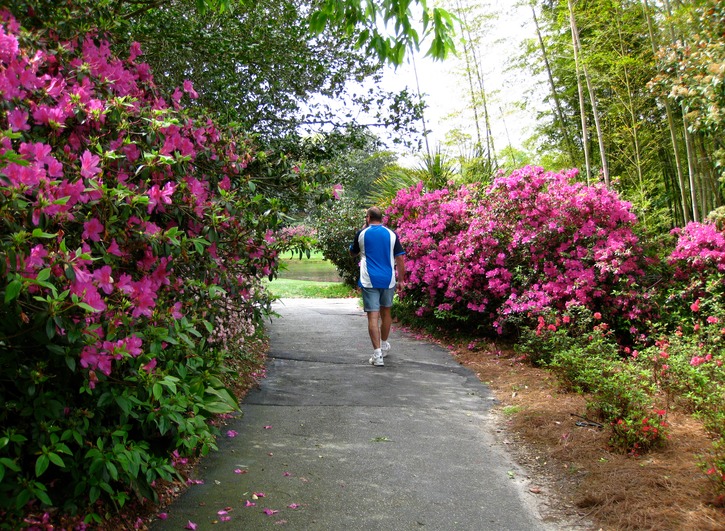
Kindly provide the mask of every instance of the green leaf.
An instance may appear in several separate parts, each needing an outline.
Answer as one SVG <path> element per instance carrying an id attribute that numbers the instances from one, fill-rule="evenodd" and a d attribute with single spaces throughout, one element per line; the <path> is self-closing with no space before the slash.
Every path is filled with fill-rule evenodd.
<path id="1" fill-rule="evenodd" d="M 204 410 L 212 414 L 220 414 L 233 412 L 236 408 L 230 406 L 222 402 L 209 402 L 204 404 Z"/>
<path id="2" fill-rule="evenodd" d="M 22 284 L 19 280 L 15 279 L 9 283 L 6 289 L 5 294 L 5 303 L 7 304 L 11 302 L 16 299 L 19 295 L 22 288 Z"/>
<path id="3" fill-rule="evenodd" d="M 39 228 L 37 228 L 33 230 L 32 235 L 34 238 L 47 238 L 45 239 L 55 238 L 57 235 L 57 233 L 47 233 L 43 231 Z"/>
<path id="4" fill-rule="evenodd" d="M 95 308 L 86 303 L 82 302 L 77 302 L 76 305 L 81 308 L 91 313 L 97 313 L 101 311 L 101 310 Z"/>
<path id="5" fill-rule="evenodd" d="M 154 397 L 156 400 L 160 400 L 163 395 L 163 388 L 160 383 L 156 382 L 152 387 L 152 393 Z"/>
<path id="6" fill-rule="evenodd" d="M 15 472 L 20 472 L 21 468 L 11 459 L 6 457 L 2 457 L 1 459 L 0 457 L 0 464 L 4 466 L 6 468 L 14 471 Z"/>
<path id="7" fill-rule="evenodd" d="M 118 472 L 117 468 L 112 462 L 108 461 L 107 463 L 106 461 L 106 468 L 110 475 L 113 480 L 118 480 Z"/>
<path id="8" fill-rule="evenodd" d="M 57 454 L 53 452 L 49 452 L 48 455 L 49 460 L 54 464 L 62 468 L 65 468 L 65 464 L 61 457 Z"/>
<path id="9" fill-rule="evenodd" d="M 50 463 L 49 457 L 45 454 L 41 454 L 36 461 L 35 469 L 36 477 L 40 477 L 47 469 Z"/>
<path id="10" fill-rule="evenodd" d="M 36 488 L 34 491 L 34 494 L 39 501 L 44 504 L 48 506 L 52 506 L 53 505 L 52 501 L 45 490 L 44 486 L 35 482 Z"/>

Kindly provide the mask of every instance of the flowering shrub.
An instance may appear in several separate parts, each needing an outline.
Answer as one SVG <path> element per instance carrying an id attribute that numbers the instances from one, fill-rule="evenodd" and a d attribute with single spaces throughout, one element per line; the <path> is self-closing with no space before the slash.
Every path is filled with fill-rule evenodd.
<path id="1" fill-rule="evenodd" d="M 346 285 L 356 287 L 359 275 L 359 260 L 351 257 L 349 253 L 349 247 L 354 238 L 356 231 L 362 228 L 365 220 L 365 209 L 357 205 L 354 201 L 344 195 L 338 199 L 332 202 L 328 208 L 321 208 L 318 215 L 313 221 L 317 236 L 317 247 L 322 253 L 324 257 L 335 265 L 339 275 Z"/>
<path id="2" fill-rule="evenodd" d="M 551 313 L 544 316 L 539 314 L 537 328 L 524 327 L 516 348 L 529 358 L 546 365 L 556 376 L 564 389 L 586 394 L 588 398 L 588 414 L 599 419 L 610 428 L 610 445 L 615 449 L 633 454 L 641 453 L 661 444 L 667 436 L 665 409 L 655 408 L 657 387 L 646 369 L 637 362 L 638 354 L 625 347 L 631 356 L 624 358 L 612 330 L 599 313 L 593 314 L 585 308 L 571 306 L 564 314 Z"/>
<path id="3" fill-rule="evenodd" d="M 421 185 L 399 192 L 389 212 L 391 221 L 407 248 L 407 267 L 410 272 L 405 296 L 415 301 L 418 314 L 457 318 L 487 325 L 501 333 L 514 317 L 531 316 L 550 309 L 562 311 L 573 304 L 601 312 L 610 323 L 616 319 L 620 327 L 643 318 L 650 310 L 647 294 L 637 282 L 644 275 L 645 252 L 634 231 L 636 220 L 629 205 L 603 186 L 589 186 L 575 181 L 576 171 L 551 173 L 535 167 L 525 167 L 506 177 L 500 176 L 486 189 L 474 186 L 423 193 Z"/>
<path id="4" fill-rule="evenodd" d="M 153 497 L 152 484 L 158 478 L 170 479 L 175 472 L 169 457 L 174 449 L 182 457 L 214 448 L 214 432 L 207 419 L 237 409 L 236 400 L 221 382 L 223 360 L 230 350 L 244 347 L 243 337 L 251 334 L 268 302 L 259 287 L 259 278 L 275 273 L 277 251 L 272 233 L 277 215 L 244 174 L 253 157 L 250 140 L 231 130 L 220 130 L 210 119 L 193 119 L 182 105 L 197 94 L 188 82 L 165 101 L 155 88 L 148 66 L 138 61 L 143 52 L 134 44 L 127 59 L 112 57 L 107 43 L 89 36 L 77 41 L 46 44 L 25 33 L 6 12 L 0 27 L 0 265 L 5 279 L 0 296 L 0 364 L 3 368 L 0 406 L 0 515 L 7 521 L 32 507 L 51 506 L 74 512 L 90 510 L 102 498 L 122 507 L 130 496 Z"/>
<path id="5" fill-rule="evenodd" d="M 278 231 L 276 235 L 279 242 L 284 243 L 283 247 L 291 251 L 292 255 L 297 254 L 301 258 L 304 256 L 310 257 L 312 248 L 314 248 L 317 242 L 317 232 L 315 228 L 302 223 L 295 225 L 287 226 Z"/>

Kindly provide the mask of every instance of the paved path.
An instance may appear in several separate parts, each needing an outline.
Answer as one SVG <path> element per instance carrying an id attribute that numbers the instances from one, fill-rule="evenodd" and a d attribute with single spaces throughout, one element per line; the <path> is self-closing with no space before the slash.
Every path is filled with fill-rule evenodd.
<path id="1" fill-rule="evenodd" d="M 268 373 L 260 389 L 250 393 L 241 405 L 244 415 L 224 428 L 239 433 L 235 438 L 221 437 L 219 450 L 205 459 L 197 472 L 204 484 L 194 485 L 168 509 L 168 520 L 155 523 L 153 531 L 180 530 L 192 520 L 199 531 L 228 529 L 363 530 L 530 530 L 551 529 L 539 519 L 522 473 L 494 440 L 492 419 L 489 410 L 493 397 L 474 375 L 456 363 L 444 349 L 394 330 L 390 339 L 392 349 L 383 368 L 369 366 L 370 347 L 365 318 L 355 299 L 285 299 L 274 306 L 281 317 L 270 323 L 271 346 Z M 263 509 L 279 511 L 269 516 Z"/>

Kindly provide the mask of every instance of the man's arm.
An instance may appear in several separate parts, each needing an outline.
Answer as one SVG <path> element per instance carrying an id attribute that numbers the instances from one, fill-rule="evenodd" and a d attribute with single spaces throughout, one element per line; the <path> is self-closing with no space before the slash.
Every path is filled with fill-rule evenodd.
<path id="1" fill-rule="evenodd" d="M 353 242 L 350 245 L 348 249 L 349 253 L 352 257 L 357 257 L 360 253 L 360 248 L 358 239 L 360 235 L 360 231 L 358 231 L 355 235 Z"/>
<path id="2" fill-rule="evenodd" d="M 400 254 L 395 257 L 395 262 L 397 273 L 397 285 L 400 289 L 405 282 L 406 278 L 405 254 Z"/>

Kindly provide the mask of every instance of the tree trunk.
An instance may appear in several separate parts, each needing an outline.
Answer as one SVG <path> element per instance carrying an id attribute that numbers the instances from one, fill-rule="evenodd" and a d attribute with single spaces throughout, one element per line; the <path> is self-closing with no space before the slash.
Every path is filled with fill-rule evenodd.
<path id="1" fill-rule="evenodd" d="M 597 100 L 592 86 L 590 77 L 585 63 L 582 60 L 581 64 L 587 87 L 592 108 L 592 112 L 595 124 L 602 168 L 602 175 L 606 186 L 609 187 L 610 183 L 609 173 L 606 152 L 604 148 L 604 142 L 603 133 L 600 126 L 599 115 L 597 107 Z M 568 0 L 572 37 L 576 54 L 581 51 L 580 43 L 573 9 L 572 0 Z"/>
<path id="2" fill-rule="evenodd" d="M 573 16 L 573 11 L 571 7 L 571 0 L 568 0 L 570 15 L 570 22 L 572 34 L 573 50 L 575 63 L 577 84 L 582 130 L 582 141 L 584 153 L 586 172 L 586 179 L 588 186 L 591 182 L 591 167 L 589 149 L 588 129 L 587 124 L 584 95 L 583 87 L 581 81 L 581 71 L 579 61 L 575 22 Z"/>
<path id="3" fill-rule="evenodd" d="M 555 103 L 555 110 L 558 124 L 568 152 L 571 164 L 575 166 L 577 157 L 575 148 L 572 140 L 570 136 L 565 115 L 562 109 L 561 102 L 554 81 L 553 76 L 546 49 L 541 33 L 539 23 L 533 3 L 531 6 L 532 12 L 532 16 L 534 21 L 539 44 L 541 50 L 549 81 L 553 98 Z"/>
<path id="4" fill-rule="evenodd" d="M 666 113 L 668 126 L 675 162 L 675 166 L 679 188 L 679 201 L 683 217 L 683 220 L 685 224 L 692 220 L 691 211 L 687 203 L 686 190 L 682 166 L 679 141 L 672 108 L 667 98 L 662 98 L 661 101 L 664 105 Z M 657 53 L 657 45 L 650 15 L 650 8 L 647 0 L 642 0 L 643 4 L 643 9 L 648 28 L 653 55 Z"/>

